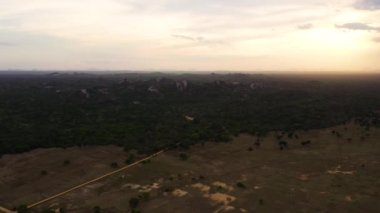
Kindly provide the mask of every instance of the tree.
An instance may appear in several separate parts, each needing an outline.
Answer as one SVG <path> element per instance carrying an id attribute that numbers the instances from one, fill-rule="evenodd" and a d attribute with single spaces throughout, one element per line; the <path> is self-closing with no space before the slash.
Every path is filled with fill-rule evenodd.
<path id="1" fill-rule="evenodd" d="M 128 158 L 125 160 L 125 164 L 128 164 L 126 165 L 133 163 L 135 160 L 135 155 L 134 154 L 130 154 Z"/>
<path id="2" fill-rule="evenodd" d="M 64 160 L 63 165 L 66 166 L 70 164 L 71 164 L 70 160 Z"/>
<path id="3" fill-rule="evenodd" d="M 17 207 L 17 213 L 29 213 L 30 212 L 28 208 L 27 209 L 27 205 L 19 205 L 21 206 Z"/>
<path id="4" fill-rule="evenodd" d="M 188 160 L 189 156 L 185 153 L 180 153 L 179 155 L 180 159 L 184 161 Z"/>
<path id="5" fill-rule="evenodd" d="M 237 187 L 245 189 L 247 187 L 241 182 L 237 182 L 236 185 Z"/>
<path id="6" fill-rule="evenodd" d="M 116 162 L 112 162 L 110 165 L 111 168 L 117 168 L 118 167 L 118 163 Z"/>
<path id="7" fill-rule="evenodd" d="M 133 209 L 137 208 L 139 204 L 139 199 L 135 197 L 131 197 L 133 198 L 130 198 L 129 203 L 130 208 Z"/>
<path id="8" fill-rule="evenodd" d="M 101 208 L 98 206 L 96 206 L 93 208 L 93 212 L 96 213 L 101 213 Z"/>

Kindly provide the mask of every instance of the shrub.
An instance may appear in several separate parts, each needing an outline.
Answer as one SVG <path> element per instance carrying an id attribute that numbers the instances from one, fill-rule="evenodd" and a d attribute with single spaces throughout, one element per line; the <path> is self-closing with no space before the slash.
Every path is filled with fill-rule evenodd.
<path id="1" fill-rule="evenodd" d="M 131 199 L 130 197 L 129 204 L 130 208 L 133 209 L 137 208 L 139 204 L 139 200 L 140 201 L 138 198 L 134 197 L 132 197 Z"/>
<path id="2" fill-rule="evenodd" d="M 135 160 L 135 156 L 136 155 L 130 154 L 128 158 L 125 160 L 125 164 L 130 164 L 134 162 Z"/>
<path id="3" fill-rule="evenodd" d="M 111 168 L 117 168 L 118 167 L 118 163 L 116 162 L 112 162 L 110 165 Z"/>
<path id="4" fill-rule="evenodd" d="M 43 208 L 42 213 L 55 213 L 55 211 L 51 209 L 47 208 L 45 209 L 44 210 Z"/>
<path id="5" fill-rule="evenodd" d="M 264 203 L 263 199 L 259 199 L 259 204 L 261 205 L 265 204 Z"/>
<path id="6" fill-rule="evenodd" d="M 63 165 L 66 166 L 72 163 L 71 162 L 70 160 L 69 160 L 64 160 Z"/>
<path id="7" fill-rule="evenodd" d="M 245 189 L 246 187 L 243 183 L 239 182 L 237 182 L 236 185 L 237 187 Z"/>
<path id="8" fill-rule="evenodd" d="M 30 212 L 28 208 L 27 209 L 27 205 L 19 205 L 21 206 L 17 207 L 17 212 L 20 213 L 29 213 Z"/>
<path id="9" fill-rule="evenodd" d="M 149 200 L 150 196 L 149 192 L 144 192 L 142 193 L 138 196 L 138 197 L 143 200 Z"/>
<path id="10" fill-rule="evenodd" d="M 180 159 L 184 161 L 188 160 L 189 156 L 185 153 L 180 153 L 179 155 Z"/>
<path id="11" fill-rule="evenodd" d="M 100 213 L 101 212 L 101 208 L 99 206 L 95 206 L 93 209 L 93 212 L 96 213 Z"/>
<path id="12" fill-rule="evenodd" d="M 152 162 L 151 159 L 146 160 L 142 161 L 142 164 L 148 164 Z"/>

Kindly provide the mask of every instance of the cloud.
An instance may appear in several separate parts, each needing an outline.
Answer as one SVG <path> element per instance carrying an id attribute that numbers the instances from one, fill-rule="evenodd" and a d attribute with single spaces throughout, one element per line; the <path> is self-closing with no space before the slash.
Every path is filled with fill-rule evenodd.
<path id="1" fill-rule="evenodd" d="M 354 30 L 358 30 L 373 31 L 380 32 L 380 27 L 373 27 L 364 23 L 348 23 L 340 25 L 335 25 L 336 28 L 345 29 Z"/>
<path id="2" fill-rule="evenodd" d="M 301 30 L 306 30 L 310 29 L 314 27 L 313 24 L 309 23 L 308 24 L 298 25 L 297 28 Z"/>
<path id="3" fill-rule="evenodd" d="M 0 41 L 0 46 L 4 46 L 2 47 L 7 46 L 14 46 L 17 44 L 9 42 L 4 42 Z"/>
<path id="4" fill-rule="evenodd" d="M 194 37 L 183 35 L 174 34 L 173 36 L 172 34 L 173 37 L 186 40 L 201 42 L 205 40 L 204 39 L 203 37 Z"/>
<path id="5" fill-rule="evenodd" d="M 358 0 L 354 5 L 355 8 L 361 10 L 380 10 L 380 0 Z"/>
<path id="6" fill-rule="evenodd" d="M 205 38 L 201 36 L 195 37 L 185 35 L 177 34 L 176 34 L 171 35 L 175 38 L 192 42 L 194 44 L 190 44 L 191 47 L 192 46 L 203 46 L 201 45 L 212 47 L 224 45 L 228 44 L 225 41 L 216 39 L 205 39 Z M 190 45 L 185 45 L 185 46 L 189 46 Z M 182 47 L 184 47 L 183 44 Z"/>
<path id="7" fill-rule="evenodd" d="M 53 68 L 57 67 L 78 69 L 91 67 L 113 69 L 248 69 L 272 69 L 277 68 L 286 70 L 301 67 L 313 69 L 343 69 L 341 61 L 345 61 L 346 57 L 376 55 L 370 48 L 364 48 L 344 54 L 340 53 L 353 45 L 358 46 L 353 34 L 348 35 L 340 30 L 348 29 L 378 31 L 377 25 L 354 26 L 344 23 L 357 22 L 378 24 L 375 12 L 362 15 L 363 11 L 352 9 L 354 0 L 205 0 L 67 0 L 63 1 L 55 0 L 0 0 L 0 68 L 21 67 Z M 379 62 L 368 62 L 368 56 L 344 66 L 359 68 L 371 63 L 378 68 Z M 374 32 L 366 41 L 372 45 L 380 43 L 373 43 L 372 38 L 380 35 Z M 357 8 L 375 8 L 367 6 L 369 1 L 362 1 L 361 6 L 357 3 Z M 323 47 L 328 45 L 331 50 L 327 54 Z M 302 54 L 294 46 L 302 46 Z M 332 28 L 336 22 L 339 30 Z M 274 65 L 273 61 L 282 61 Z M 304 29 L 304 33 L 296 33 Z M 352 21 L 357 18 L 361 20 Z"/>

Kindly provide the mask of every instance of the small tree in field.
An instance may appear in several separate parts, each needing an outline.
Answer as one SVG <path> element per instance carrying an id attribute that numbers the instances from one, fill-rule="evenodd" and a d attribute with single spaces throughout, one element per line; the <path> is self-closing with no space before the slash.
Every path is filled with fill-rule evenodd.
<path id="1" fill-rule="evenodd" d="M 98 206 L 96 206 L 93 208 L 93 212 L 96 213 L 101 213 L 101 208 Z"/>
<path id="2" fill-rule="evenodd" d="M 134 162 L 135 160 L 135 156 L 136 155 L 130 154 L 128 158 L 125 160 L 125 164 L 130 164 Z"/>
<path id="3" fill-rule="evenodd" d="M 29 213 L 30 212 L 28 208 L 27 209 L 27 205 L 19 205 L 21 206 L 17 207 L 17 212 L 20 213 Z"/>
<path id="4" fill-rule="evenodd" d="M 71 164 L 70 160 L 64 160 L 63 165 L 66 166 L 70 164 Z"/>
<path id="5" fill-rule="evenodd" d="M 111 168 L 117 168 L 118 167 L 118 163 L 116 162 L 112 162 L 110 165 Z"/>
<path id="6" fill-rule="evenodd" d="M 181 160 L 185 161 L 190 157 L 185 153 L 180 153 L 179 157 L 180 157 Z"/>
<path id="7" fill-rule="evenodd" d="M 130 198 L 129 203 L 130 208 L 133 209 L 137 208 L 139 204 L 139 199 L 135 197 L 131 197 L 133 198 Z"/>

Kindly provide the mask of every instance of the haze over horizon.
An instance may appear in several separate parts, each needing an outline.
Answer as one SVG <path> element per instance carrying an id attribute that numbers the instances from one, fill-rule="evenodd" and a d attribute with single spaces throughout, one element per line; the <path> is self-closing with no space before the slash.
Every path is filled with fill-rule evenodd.
<path id="1" fill-rule="evenodd" d="M 336 71 L 365 72 L 380 70 L 380 5 L 380 0 L 269 0 L 264 2 L 256 0 L 210 0 L 206 1 L 196 0 L 84 0 L 80 1 L 68 0 L 64 1 L 50 0 L 0 0 L 0 70 L 14 69 L 63 70 L 182 70 L 199 71 L 203 70 L 248 71 L 276 70 L 281 71 L 319 71 L 323 72 Z"/>

